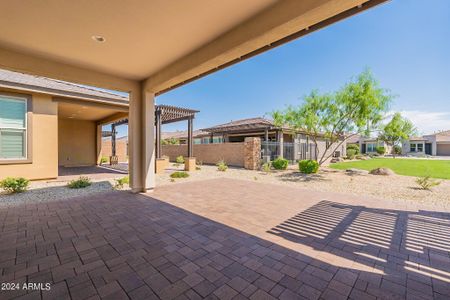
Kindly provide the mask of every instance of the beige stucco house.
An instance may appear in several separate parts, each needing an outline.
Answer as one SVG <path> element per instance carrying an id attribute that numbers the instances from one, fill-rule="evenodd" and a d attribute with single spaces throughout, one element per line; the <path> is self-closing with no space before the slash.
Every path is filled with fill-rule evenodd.
<path id="1" fill-rule="evenodd" d="M 97 165 L 101 156 L 101 126 L 105 124 L 128 115 L 128 101 L 127 97 L 101 90 L 62 81 L 5 70 L 0 70 L 0 179 L 8 176 L 32 179 L 43 179 L 56 178 L 58 174 L 58 167 L 87 166 Z"/>
<path id="2" fill-rule="evenodd" d="M 402 155 L 419 156 L 429 155 L 434 156 L 450 156 L 450 130 L 446 130 L 448 131 L 443 131 L 432 134 L 419 137 L 412 137 L 408 140 L 403 142 L 402 147 Z"/>
<path id="3" fill-rule="evenodd" d="M 361 153 L 366 154 L 373 154 L 377 153 L 377 148 L 382 146 L 385 150 L 384 154 L 391 154 L 392 152 L 392 146 L 387 143 L 384 141 L 380 140 L 377 138 L 366 138 L 362 137 L 359 139 L 360 151 Z"/>

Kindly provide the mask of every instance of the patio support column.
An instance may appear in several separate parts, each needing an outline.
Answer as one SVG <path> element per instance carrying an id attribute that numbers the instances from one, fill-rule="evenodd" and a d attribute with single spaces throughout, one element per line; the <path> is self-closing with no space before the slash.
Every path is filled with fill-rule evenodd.
<path id="1" fill-rule="evenodd" d="M 130 92 L 129 123 L 129 151 L 130 161 L 129 165 L 130 169 L 130 184 L 133 192 L 151 191 L 155 186 L 155 136 L 154 131 L 155 127 L 154 94 L 145 90 L 141 87 Z"/>
<path id="2" fill-rule="evenodd" d="M 193 117 L 189 117 L 188 122 L 188 156 L 189 158 L 193 157 Z"/>
<path id="3" fill-rule="evenodd" d="M 279 142 L 278 157 L 283 158 L 283 145 L 284 141 L 283 134 L 282 130 L 281 130 L 277 132 L 278 137 L 277 138 L 278 144 Z"/>
<path id="4" fill-rule="evenodd" d="M 210 138 L 210 143 L 213 144 L 213 139 L 214 135 L 215 134 L 211 133 Z"/>
<path id="5" fill-rule="evenodd" d="M 99 165 L 101 164 L 102 152 L 102 126 L 101 124 L 97 124 L 96 127 L 96 154 L 97 160 L 96 164 Z"/>
<path id="6" fill-rule="evenodd" d="M 161 110 L 157 110 L 155 115 L 156 119 L 156 157 L 157 159 L 161 158 L 161 118 Z"/>

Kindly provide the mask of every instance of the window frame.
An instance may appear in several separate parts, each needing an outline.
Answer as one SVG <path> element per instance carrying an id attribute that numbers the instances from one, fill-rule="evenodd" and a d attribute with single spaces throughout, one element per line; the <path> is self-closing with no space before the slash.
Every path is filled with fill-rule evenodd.
<path id="1" fill-rule="evenodd" d="M 423 143 L 417 143 L 416 146 L 416 151 L 419 152 L 424 152 L 424 147 Z M 420 151 L 419 147 L 420 149 L 419 145 L 420 145 L 422 149 Z"/>
<path id="2" fill-rule="evenodd" d="M 413 153 L 417 152 L 417 143 L 410 143 L 410 147 L 409 151 L 410 150 L 409 152 Z M 412 150 L 413 149 L 415 150 Z"/>
<path id="3" fill-rule="evenodd" d="M 33 112 L 32 99 L 31 95 L 27 94 L 15 93 L 0 91 L 0 95 L 7 98 L 11 98 L 13 100 L 24 100 L 26 104 L 25 129 L 25 158 L 0 158 L 0 165 L 21 164 L 29 164 L 33 162 L 32 157 L 32 146 L 33 142 L 32 137 L 32 118 Z"/>

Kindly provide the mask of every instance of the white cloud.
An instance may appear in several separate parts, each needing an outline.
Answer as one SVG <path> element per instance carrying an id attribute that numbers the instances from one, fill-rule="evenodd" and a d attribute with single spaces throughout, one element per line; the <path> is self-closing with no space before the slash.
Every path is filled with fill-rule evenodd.
<path id="1" fill-rule="evenodd" d="M 412 121 L 417 128 L 420 134 L 430 134 L 439 131 L 446 130 L 450 130 L 450 112 L 438 112 L 426 111 L 408 110 L 400 111 L 402 116 Z M 395 112 L 391 112 L 387 115 L 391 115 Z"/>

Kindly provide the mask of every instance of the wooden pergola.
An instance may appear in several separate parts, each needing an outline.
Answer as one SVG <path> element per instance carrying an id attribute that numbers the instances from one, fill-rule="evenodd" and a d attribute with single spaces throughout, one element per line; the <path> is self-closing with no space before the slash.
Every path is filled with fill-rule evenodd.
<path id="1" fill-rule="evenodd" d="M 166 124 L 173 123 L 186 120 L 188 121 L 188 157 L 193 157 L 193 119 L 195 118 L 195 114 L 199 112 L 198 110 L 189 109 L 185 108 L 167 105 L 155 105 L 155 116 L 156 138 L 156 158 L 161 158 L 161 125 Z M 112 142 L 112 157 L 116 156 L 116 136 L 117 132 L 116 127 L 121 125 L 128 124 L 128 117 L 115 122 L 111 124 L 111 132 L 110 134 Z"/>

